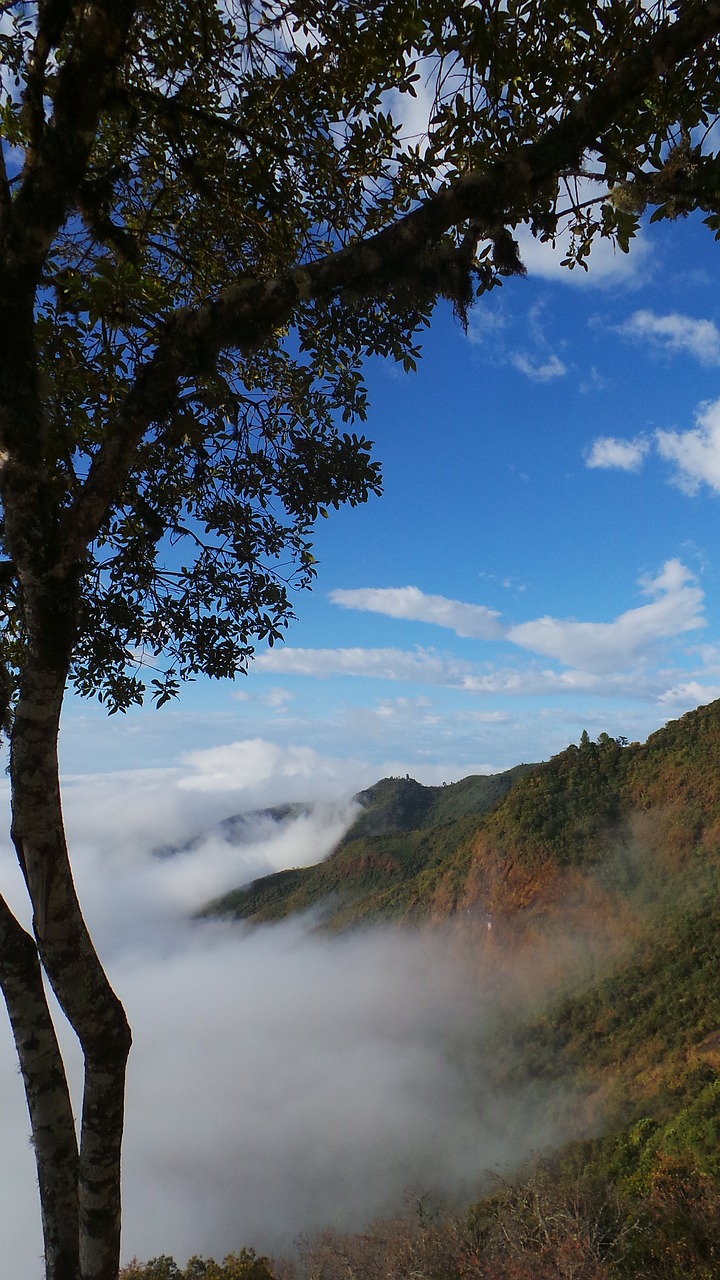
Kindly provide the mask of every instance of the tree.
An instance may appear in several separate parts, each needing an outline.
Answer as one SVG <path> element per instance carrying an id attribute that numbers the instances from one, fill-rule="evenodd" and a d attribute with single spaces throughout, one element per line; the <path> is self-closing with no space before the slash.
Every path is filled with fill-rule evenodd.
<path id="1" fill-rule="evenodd" d="M 12 836 L 33 908 L 32 936 L 0 902 L 0 976 L 24 1079 L 38 1170 L 48 1280 L 116 1280 L 120 1229 L 119 1168 L 129 1024 L 92 945 L 75 892 L 63 824 L 56 752 L 60 712 L 68 682 L 116 712 L 149 695 L 160 706 L 195 672 L 226 678 L 244 669 L 258 640 L 276 641 L 291 617 L 290 586 L 309 585 L 315 573 L 310 539 L 315 518 L 343 502 L 360 503 L 381 484 L 368 441 L 350 428 L 367 413 L 361 363 L 368 354 L 390 355 L 412 370 L 418 356 L 416 338 L 439 296 L 450 299 L 462 321 L 475 297 L 523 269 L 512 231 L 524 220 L 542 240 L 571 225 L 570 268 L 585 269 L 594 236 L 611 236 L 626 250 L 647 203 L 659 218 L 702 208 L 712 230 L 720 228 L 720 163 L 709 147 L 720 100 L 717 60 L 720 0 L 594 0 L 372 0 L 363 7 L 350 0 L 7 0 L 0 7 L 2 161 L 0 165 L 0 458 L 3 718 L 10 744 Z M 42 985 L 43 970 L 83 1047 L 85 1076 L 79 1143 L 60 1053 Z M 429 86 L 433 101 L 428 139 L 404 143 L 396 117 L 408 97 Z"/>
<path id="2" fill-rule="evenodd" d="M 144 1266 L 134 1262 L 122 1270 L 120 1280 L 275 1280 L 269 1259 L 258 1255 L 251 1249 L 242 1249 L 240 1253 L 227 1256 L 221 1265 L 213 1259 L 204 1260 L 197 1256 L 190 1258 L 185 1269 L 180 1269 L 172 1258 L 165 1255 L 151 1260 Z"/>

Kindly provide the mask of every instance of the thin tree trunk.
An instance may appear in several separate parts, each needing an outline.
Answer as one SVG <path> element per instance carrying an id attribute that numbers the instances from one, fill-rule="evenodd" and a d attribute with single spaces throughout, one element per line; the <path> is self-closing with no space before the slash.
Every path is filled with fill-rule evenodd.
<path id="1" fill-rule="evenodd" d="M 6 353 L 0 357 L 0 386 L 4 397 L 6 428 L 12 446 L 2 474 L 4 533 L 18 583 L 25 642 L 18 696 L 14 707 L 10 743 L 12 837 L 31 901 L 37 954 L 63 1012 L 76 1033 L 84 1055 L 84 1089 L 76 1174 L 76 1207 L 62 1223 L 63 1207 L 47 1196 L 47 1235 L 52 1239 L 75 1232 L 74 1259 L 62 1280 L 118 1280 L 120 1243 L 120 1159 L 124 1112 L 125 1073 L 131 1038 L 125 1012 L 110 985 L 91 940 L 77 898 L 66 844 L 61 801 L 57 749 L 60 715 L 77 631 L 80 561 L 65 554 L 58 528 L 57 500 L 44 452 L 48 429 L 44 404 L 38 391 L 32 330 L 32 308 L 18 305 L 11 317 L 21 335 L 14 373 Z M 52 1181 L 52 1156 L 37 1148 L 41 1186 Z M 47 1261 L 47 1280 L 56 1280 Z M 62 1125 L 54 1138 L 62 1146 Z"/>
<path id="2" fill-rule="evenodd" d="M 80 1274 L 78 1216 L 78 1149 L 72 1107 L 64 1067 L 46 998 L 36 944 L 15 918 L 0 897 L 0 982 L 7 1007 L 24 1083 L 38 1174 L 47 1280 L 74 1280 Z"/>
<path id="3" fill-rule="evenodd" d="M 83 1051 L 85 1068 L 78 1179 L 80 1280 L 117 1280 L 120 1244 L 120 1158 L 124 1111 L 125 1072 L 131 1037 L 124 1010 L 108 981 L 85 924 L 76 895 L 65 838 L 59 782 L 57 738 L 69 656 L 67 643 L 68 596 L 73 597 L 72 584 L 54 584 L 50 599 L 26 599 L 28 622 L 41 617 L 44 625 L 31 641 L 14 720 L 11 743 L 12 836 L 33 904 L 33 926 L 42 963 L 62 1009 L 77 1034 Z"/>

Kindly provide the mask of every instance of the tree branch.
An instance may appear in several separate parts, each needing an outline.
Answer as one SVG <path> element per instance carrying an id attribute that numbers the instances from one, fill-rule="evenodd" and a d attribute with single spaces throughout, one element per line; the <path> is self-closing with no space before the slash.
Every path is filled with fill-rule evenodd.
<path id="1" fill-rule="evenodd" d="M 133 0 L 102 0 L 75 6 L 63 0 L 43 6 L 39 30 L 28 71 L 28 103 L 34 115 L 30 128 L 34 148 L 29 151 L 2 248 L 7 267 L 13 276 L 29 277 L 28 283 L 35 285 L 48 249 L 74 201 L 85 170 L 87 159 L 96 135 L 99 119 L 126 41 L 136 6 Z M 52 45 L 75 8 L 77 15 L 77 27 L 71 49 L 59 68 L 53 96 L 53 117 L 47 125 L 37 118 L 46 84 L 45 65 Z"/>
<path id="2" fill-rule="evenodd" d="M 11 191 L 8 176 L 4 152 L 0 143 L 0 239 L 3 235 L 6 223 L 6 219 L 11 206 Z"/>
<path id="3" fill-rule="evenodd" d="M 272 332 L 289 321 L 297 305 L 310 299 L 326 301 L 347 290 L 358 296 L 372 296 L 414 277 L 419 268 L 431 278 L 448 265 L 448 248 L 441 240 L 447 231 L 470 221 L 492 238 L 504 227 L 522 220 L 531 202 L 566 174 L 580 171 L 584 154 L 591 150 L 603 153 L 603 135 L 645 96 L 649 87 L 720 34 L 720 0 L 694 1 L 682 7 L 676 20 L 664 24 L 599 85 L 572 105 L 564 117 L 551 125 L 542 137 L 484 169 L 472 171 L 434 194 L 396 223 L 367 239 L 267 280 L 250 276 L 230 285 L 204 306 L 179 311 L 169 318 L 153 358 L 141 367 L 116 420 L 116 429 L 95 458 L 82 490 L 64 518 L 64 553 L 68 561 L 80 557 L 96 535 L 117 488 L 118 476 L 125 475 L 148 425 L 162 421 L 175 405 L 179 380 L 210 370 L 222 349 L 250 350 L 260 345 Z"/>
<path id="4" fill-rule="evenodd" d="M 44 104 L 46 67 L 50 53 L 58 44 L 73 9 L 73 0 L 45 0 L 39 7 L 36 37 L 28 63 L 27 74 L 23 96 L 23 115 L 27 124 L 31 154 L 40 145 L 46 124 Z"/>

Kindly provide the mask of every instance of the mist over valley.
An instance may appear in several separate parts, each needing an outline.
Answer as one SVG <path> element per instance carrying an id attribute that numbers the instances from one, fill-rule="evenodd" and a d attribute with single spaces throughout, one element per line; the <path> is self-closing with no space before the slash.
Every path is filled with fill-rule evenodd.
<path id="1" fill-rule="evenodd" d="M 705 1128 L 720 1125 L 714 1060 L 706 1045 L 720 1028 L 720 1002 L 708 983 L 717 961 L 714 887 L 720 875 L 720 705 L 713 704 L 666 726 L 641 746 L 605 736 L 570 747 L 547 763 L 428 788 L 407 777 L 389 778 L 358 791 L 314 789 L 310 765 L 273 796 L 265 782 L 244 792 L 195 786 L 188 769 L 70 778 L 66 785 L 66 816 L 88 920 L 134 1028 L 124 1160 L 125 1209 L 123 1260 L 171 1254 L 182 1266 L 192 1253 L 221 1257 L 246 1245 L 276 1255 L 291 1253 L 296 1240 L 330 1228 L 351 1233 L 398 1212 L 408 1196 L 430 1196 L 460 1211 L 539 1156 L 560 1160 L 578 1141 L 606 1154 L 643 1116 L 650 1126 L 635 1149 L 650 1168 L 677 1147 L 678 1115 L 702 1113 Z M 34 1168 L 11 1040 L 5 1025 L 0 1033 L 0 1117 L 5 1141 L 0 1213 L 15 1280 L 38 1280 L 41 1236 L 27 1188 Z M 710 1179 L 712 1143 L 685 1120 L 685 1158 Z M 22 896 L 8 847 L 2 853 L 3 888 L 18 910 Z M 80 1072 L 77 1050 L 67 1037 L 63 1046 L 72 1063 L 77 1106 Z M 667 1080 L 675 1080 L 675 1104 L 668 1104 Z M 675 965 L 671 998 L 665 965 Z"/>

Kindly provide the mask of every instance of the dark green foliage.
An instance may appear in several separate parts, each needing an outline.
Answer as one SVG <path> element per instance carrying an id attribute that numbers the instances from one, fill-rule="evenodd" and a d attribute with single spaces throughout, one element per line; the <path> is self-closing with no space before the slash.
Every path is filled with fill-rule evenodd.
<path id="1" fill-rule="evenodd" d="M 488 825 L 490 837 L 501 840 L 506 836 L 521 840 L 524 858 L 546 857 L 548 853 L 561 865 L 585 861 L 593 855 L 595 841 L 618 821 L 621 811 L 621 788 L 626 766 L 625 752 L 614 739 L 605 736 L 605 740 L 593 743 L 588 740 L 578 748 L 572 746 L 545 765 L 540 766 L 517 787 Z"/>
<path id="2" fill-rule="evenodd" d="M 662 218 L 701 208 L 717 226 L 717 170 L 710 124 L 720 110 L 714 42 L 719 22 L 713 6 L 684 1 L 669 22 L 665 7 L 530 0 L 509 7 L 379 1 L 364 8 L 339 0 L 254 6 L 209 0 L 110 4 L 106 39 L 99 39 L 70 5 L 5 5 L 0 60 L 10 73 L 0 126 L 11 170 L 0 164 L 0 247 L 5 255 L 5 417 L 13 466 L 34 466 L 46 535 L 77 575 L 80 597 L 72 675 L 78 689 L 120 710 L 149 694 L 161 705 L 196 671 L 224 677 L 244 669 L 258 640 L 277 641 L 292 615 L 289 587 L 313 581 L 312 525 L 328 507 L 362 502 L 381 487 L 369 440 L 350 428 L 366 418 L 365 357 L 379 353 L 413 369 L 419 356 L 418 339 L 439 296 L 450 300 L 463 323 L 475 298 L 523 270 L 514 233 L 523 221 L 544 241 L 569 226 L 568 267 L 585 269 L 592 242 L 606 236 L 626 252 L 646 203 Z M 1 655 L 15 680 L 28 626 L 13 521 L 0 530 L 8 575 Z M 422 78 L 433 105 L 426 138 L 407 146 L 391 110 Z M 609 194 L 581 201 L 575 187 L 589 155 Z M 161 673 L 149 679 L 138 669 L 137 652 Z M 48 26 L 33 49 L 37 13 Z"/>
<path id="3" fill-rule="evenodd" d="M 548 1166 L 556 1197 L 605 1203 L 619 1249 L 608 1238 L 600 1256 L 607 1275 L 623 1280 L 714 1280 L 720 1271 L 720 848 L 715 835 L 718 817 L 718 703 L 694 712 L 653 735 L 645 746 L 626 747 L 610 778 L 624 821 L 628 820 L 628 801 L 641 796 L 644 816 L 652 817 L 655 800 L 661 826 L 649 826 L 650 846 L 627 852 L 631 869 L 616 855 L 597 871 L 609 883 L 621 868 L 620 884 L 625 900 L 640 911 L 640 928 L 620 957 L 607 963 L 605 974 L 552 1002 L 533 1019 L 496 1028 L 497 1078 L 553 1080 L 570 1097 L 580 1088 L 597 1099 L 604 1135 L 568 1149 Z M 502 1223 L 516 1243 L 523 1230 L 517 1216 L 517 1202 L 530 1203 L 522 1182 L 502 1193 Z M 494 1201 L 482 1201 L 475 1212 L 477 1221 L 496 1221 L 500 1211 Z M 686 798 L 695 797 L 694 820 L 683 820 Z M 567 773 L 570 752 L 550 763 Z M 519 787 L 503 806 L 517 808 Z M 586 743 L 578 753 L 590 756 L 593 744 Z M 592 1236 L 586 1229 L 585 1263 Z M 588 836 L 583 824 L 580 847 Z"/>
<path id="4" fill-rule="evenodd" d="M 486 813 L 504 796 L 515 782 L 534 766 L 522 764 L 496 775 L 473 775 L 459 782 L 444 786 L 424 786 L 409 777 L 384 779 L 356 797 L 364 812 L 355 820 L 344 842 L 366 835 L 376 835 L 391 831 L 409 831 L 424 827 L 436 827 L 456 818 Z"/>
<path id="5" fill-rule="evenodd" d="M 282 915 L 287 902 L 296 900 L 296 891 L 302 889 L 306 883 L 303 868 L 283 870 L 258 879 L 245 888 L 232 891 L 221 898 L 209 904 L 201 914 L 206 915 L 232 915 L 238 919 L 248 917 L 259 921 L 273 917 L 275 911 Z"/>
<path id="6" fill-rule="evenodd" d="M 287 915 L 319 907 L 326 922 L 340 928 L 367 919 L 391 918 L 404 912 L 416 876 L 430 865 L 440 866 L 462 838 L 467 838 L 470 828 L 457 821 L 446 828 L 424 828 L 418 831 L 346 839 L 326 861 L 313 867 L 289 870 L 265 876 L 208 904 L 203 914 L 226 915 L 259 923 L 283 918 Z"/>
<path id="7" fill-rule="evenodd" d="M 383 779 L 371 788 L 357 795 L 356 799 L 364 811 L 354 822 L 349 838 L 382 835 L 389 831 L 410 831 L 427 824 L 434 802 L 434 789 L 423 786 L 408 776 L 404 779 L 392 778 Z"/>

